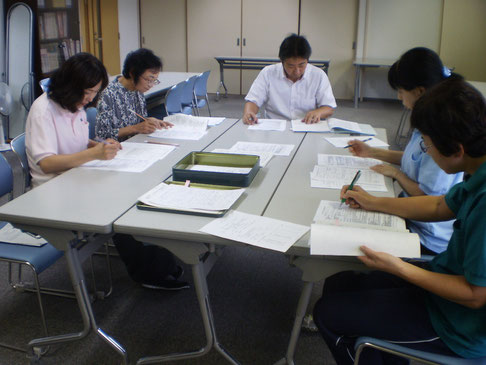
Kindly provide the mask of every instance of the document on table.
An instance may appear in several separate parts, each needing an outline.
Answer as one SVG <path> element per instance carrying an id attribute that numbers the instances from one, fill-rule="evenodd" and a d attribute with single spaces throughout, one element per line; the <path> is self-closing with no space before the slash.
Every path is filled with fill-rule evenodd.
<path id="1" fill-rule="evenodd" d="M 216 219 L 211 222 L 200 229 L 200 231 L 213 235 L 259 247 L 285 252 L 300 238 L 309 231 L 309 227 L 270 218 L 253 215 L 236 211 L 231 211 L 223 218 Z"/>
<path id="2" fill-rule="evenodd" d="M 346 206 L 341 206 L 339 201 L 321 201 L 314 218 L 315 223 L 311 225 L 311 235 L 310 240 L 311 254 L 322 255 L 359 256 L 364 254 L 358 249 L 363 244 L 375 250 L 389 253 L 401 257 L 420 257 L 420 240 L 417 234 L 409 232 L 406 228 L 405 220 L 399 217 L 383 213 L 365 211 L 360 209 L 352 209 Z"/>
<path id="3" fill-rule="evenodd" d="M 162 159 L 175 149 L 175 146 L 163 145 L 159 145 L 142 143 L 122 142 L 122 148 L 112 160 L 93 160 L 80 166 L 84 168 L 91 168 L 105 170 L 128 172 L 142 172 L 158 160 Z"/>
<path id="4" fill-rule="evenodd" d="M 301 118 L 296 120 L 292 120 L 291 123 L 291 127 L 294 132 L 313 132 L 328 133 L 332 131 L 329 127 L 327 120 L 322 120 L 317 123 L 309 124 L 304 123 Z"/>
<path id="5" fill-rule="evenodd" d="M 244 142 L 240 141 L 231 147 L 231 150 L 235 150 L 243 152 L 247 151 L 249 154 L 263 152 L 269 152 L 275 155 L 285 156 L 289 156 L 295 146 L 288 144 L 272 144 L 268 143 L 248 142 Z"/>
<path id="6" fill-rule="evenodd" d="M 273 156 L 273 153 L 269 152 L 262 152 L 244 151 L 229 149 L 215 149 L 211 152 L 220 153 L 240 154 L 251 155 L 258 155 L 260 158 L 260 167 L 265 167 L 266 165 L 270 160 Z"/>
<path id="7" fill-rule="evenodd" d="M 350 184 L 354 177 L 358 169 L 353 167 L 333 166 L 324 166 L 316 165 L 310 174 L 311 182 L 311 187 L 318 188 L 341 189 L 343 185 Z M 361 176 L 357 184 L 367 191 L 387 191 L 383 175 L 368 169 L 361 169 Z"/>
<path id="8" fill-rule="evenodd" d="M 349 141 L 354 140 L 362 140 L 360 141 L 366 140 L 366 142 L 369 146 L 374 147 L 387 147 L 390 145 L 385 142 L 375 137 L 361 136 L 348 136 L 346 137 L 325 137 L 325 140 L 330 143 L 334 146 L 339 148 L 343 148 L 349 145 Z M 371 138 L 370 140 L 368 139 Z"/>
<path id="9" fill-rule="evenodd" d="M 223 122 L 226 118 L 224 117 L 208 117 L 196 116 L 192 116 L 192 118 L 194 118 L 199 121 L 207 121 L 207 125 L 210 126 L 214 126 L 218 125 Z"/>
<path id="10" fill-rule="evenodd" d="M 243 167 L 218 166 L 214 165 L 204 165 L 199 164 L 195 165 L 188 165 L 185 170 L 205 171 L 210 172 L 231 173 L 248 174 L 251 170 L 251 168 Z"/>
<path id="11" fill-rule="evenodd" d="M 0 230 L 0 242 L 24 245 L 40 247 L 46 244 L 47 242 L 46 240 L 39 236 L 26 233 L 21 230 L 14 227 L 9 223 L 6 223 Z"/>
<path id="12" fill-rule="evenodd" d="M 173 124 L 173 126 L 167 129 L 160 129 L 148 135 L 157 138 L 183 139 L 190 140 L 198 140 L 204 136 L 206 132 L 208 124 L 207 118 L 199 119 L 195 117 L 183 114 L 174 114 L 164 118 L 164 120 Z"/>
<path id="13" fill-rule="evenodd" d="M 210 211 L 219 211 L 229 209 L 238 199 L 244 193 L 245 189 L 210 189 L 171 184 L 161 183 L 137 199 L 145 204 L 156 207 L 178 209 L 185 210 L 190 209 L 194 209 Z"/>
<path id="14" fill-rule="evenodd" d="M 320 188 L 341 189 L 343 185 L 349 184 L 358 170 L 361 170 L 361 176 L 357 184 L 369 191 L 387 191 L 384 176 L 370 169 L 371 166 L 382 163 L 381 161 L 374 159 L 342 155 L 318 154 L 318 163 L 310 174 L 311 180 L 311 187 Z"/>
<path id="15" fill-rule="evenodd" d="M 271 130 L 280 131 L 285 131 L 286 127 L 286 120 L 274 119 L 258 119 L 258 123 L 253 125 L 251 125 L 247 128 L 250 130 L 258 130 L 273 131 Z"/>

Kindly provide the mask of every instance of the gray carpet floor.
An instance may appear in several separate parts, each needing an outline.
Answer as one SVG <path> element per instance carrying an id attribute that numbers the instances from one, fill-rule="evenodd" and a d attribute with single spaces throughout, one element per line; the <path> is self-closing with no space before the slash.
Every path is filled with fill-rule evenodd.
<path id="1" fill-rule="evenodd" d="M 244 247 L 226 248 L 207 278 L 217 333 L 220 343 L 242 364 L 273 364 L 284 356 L 288 342 L 298 300 L 302 286 L 299 269 L 290 266 L 284 255 L 269 251 Z M 204 346 L 204 333 L 190 270 L 187 266 L 184 279 L 191 283 L 191 289 L 178 292 L 167 292 L 147 290 L 130 280 L 120 259 L 116 257 L 112 259 L 114 291 L 110 297 L 94 301 L 93 309 L 99 325 L 108 333 L 114 336 L 127 350 L 130 363 L 135 363 L 138 357 L 198 349 Z M 28 340 L 43 336 L 36 296 L 30 293 L 15 292 L 7 283 L 7 263 L 0 263 L 0 342 L 24 347 Z M 47 365 L 56 364 L 110 365 L 120 363 L 119 356 L 92 332 L 83 340 L 52 347 L 39 363 Z M 389 141 L 394 141 L 397 128 L 403 108 L 398 101 L 366 100 L 355 110 L 351 101 L 339 101 L 335 117 L 370 124 L 376 127 L 386 128 Z M 76 301 L 72 299 L 43 296 L 50 335 L 81 331 L 82 323 Z M 296 364 L 334 364 L 332 356 L 318 333 L 301 332 L 295 358 Z M 244 102 L 243 97 L 231 95 L 216 102 L 212 94 L 210 98 L 213 116 L 240 118 Z M 58 262 L 39 276 L 42 284 L 50 287 L 71 289 L 65 259 L 61 258 Z M 23 353 L 0 348 L 0 365 L 30 364 L 30 360 Z M 227 363 L 221 355 L 213 350 L 202 358 L 169 363 L 178 364 L 223 364 Z M 102 257 L 96 256 L 93 261 L 99 288 L 106 284 L 106 266 Z M 322 283 L 315 285 L 310 308 L 320 295 Z M 86 261 L 84 267 L 89 285 L 91 281 L 89 265 Z M 400 148 L 392 143 L 392 149 Z"/>

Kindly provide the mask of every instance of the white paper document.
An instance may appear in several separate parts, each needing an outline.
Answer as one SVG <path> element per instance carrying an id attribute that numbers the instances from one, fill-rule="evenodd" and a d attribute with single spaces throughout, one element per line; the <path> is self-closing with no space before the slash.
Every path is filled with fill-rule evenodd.
<path id="1" fill-rule="evenodd" d="M 364 135 L 376 135 L 376 132 L 372 126 L 368 124 L 356 123 L 357 122 L 348 121 L 336 118 L 328 118 L 327 122 L 331 131 L 335 133 L 352 133 Z"/>
<path id="2" fill-rule="evenodd" d="M 164 118 L 164 120 L 173 124 L 173 126 L 167 129 L 161 129 L 157 130 L 148 136 L 158 138 L 182 139 L 191 140 L 198 140 L 203 137 L 206 133 L 208 122 L 207 118 L 198 119 L 195 117 L 183 114 L 174 114 Z"/>
<path id="3" fill-rule="evenodd" d="M 273 131 L 271 130 L 278 131 L 285 131 L 286 127 L 286 120 L 274 119 L 258 119 L 258 123 L 253 125 L 251 125 L 247 128 L 250 130 L 258 130 Z"/>
<path id="4" fill-rule="evenodd" d="M 361 170 L 361 176 L 357 184 L 366 190 L 371 191 L 387 191 L 384 175 L 378 173 L 370 169 L 371 166 L 382 163 L 381 161 L 368 158 L 363 158 L 352 156 L 340 155 L 318 154 L 318 165 L 315 165 L 313 170 L 310 174 L 311 183 L 311 187 L 318 188 L 341 189 L 343 185 L 350 184 L 358 170 Z"/>
<path id="5" fill-rule="evenodd" d="M 223 117 L 209 117 L 197 116 L 191 116 L 197 120 L 202 121 L 207 121 L 207 127 L 219 125 L 221 123 L 227 118 Z"/>
<path id="6" fill-rule="evenodd" d="M 310 240 L 311 254 L 322 255 L 357 256 L 363 255 L 359 248 L 363 244 L 375 250 L 392 254 L 399 257 L 420 257 L 420 240 L 418 235 L 410 232 L 406 229 L 405 220 L 399 217 L 383 213 L 365 211 L 360 209 L 352 209 L 338 202 L 328 201 L 321 201 L 314 218 L 315 223 L 311 227 L 311 235 Z"/>
<path id="7" fill-rule="evenodd" d="M 275 155 L 285 156 L 289 156 L 295 146 L 288 144 L 276 144 L 266 143 L 248 142 L 244 142 L 240 141 L 231 147 L 231 150 L 235 150 L 243 152 L 248 151 L 249 154 L 254 153 L 265 152 L 269 152 Z"/>
<path id="8" fill-rule="evenodd" d="M 0 242 L 16 244 L 32 246 L 40 247 L 47 243 L 46 240 L 39 236 L 23 232 L 19 229 L 15 228 L 9 223 L 6 223 L 0 230 Z"/>
<path id="9" fill-rule="evenodd" d="M 285 252 L 300 238 L 309 231 L 309 227 L 274 219 L 235 211 L 231 211 L 225 217 L 214 220 L 200 229 L 200 231 L 213 235 L 259 247 Z"/>
<path id="10" fill-rule="evenodd" d="M 292 120 L 291 123 L 291 127 L 294 132 L 308 132 L 327 133 L 331 132 L 331 130 L 328 124 L 327 120 L 322 120 L 317 123 L 312 124 L 308 124 L 304 123 L 301 119 L 296 119 L 298 120 Z"/>
<path id="11" fill-rule="evenodd" d="M 122 148 L 112 160 L 93 160 L 80 166 L 84 168 L 91 168 L 105 170 L 128 172 L 141 172 L 145 170 L 158 160 L 162 159 L 175 149 L 175 146 L 151 144 L 143 143 L 121 142 Z"/>
<path id="12" fill-rule="evenodd" d="M 202 165 L 199 164 L 195 165 L 187 165 L 186 170 L 204 171 L 211 172 L 229 173 L 248 174 L 251 170 L 251 168 L 243 167 L 218 166 L 212 165 Z"/>
<path id="13" fill-rule="evenodd" d="M 194 209 L 212 211 L 228 210 L 238 199 L 244 193 L 245 189 L 207 189 L 180 185 L 161 183 L 137 199 L 143 203 L 156 207 L 178 209 Z"/>
<path id="14" fill-rule="evenodd" d="M 237 154 L 254 155 L 258 155 L 260 158 L 260 167 L 265 167 L 266 165 L 270 160 L 273 156 L 273 153 L 269 152 L 258 152 L 242 151 L 230 149 L 215 149 L 211 152 L 218 153 L 224 153 Z"/>
<path id="15" fill-rule="evenodd" d="M 343 148 L 349 145 L 349 141 L 356 139 L 361 141 L 366 140 L 366 142 L 369 146 L 374 147 L 387 147 L 390 145 L 385 142 L 375 137 L 361 136 L 349 136 L 345 137 L 325 137 L 325 140 L 330 143 L 334 146 L 338 148 Z"/>

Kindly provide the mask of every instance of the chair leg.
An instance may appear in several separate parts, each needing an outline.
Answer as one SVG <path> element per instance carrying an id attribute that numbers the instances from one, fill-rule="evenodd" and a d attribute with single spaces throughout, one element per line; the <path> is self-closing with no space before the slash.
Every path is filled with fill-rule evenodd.
<path id="1" fill-rule="evenodd" d="M 209 106 L 209 101 L 208 96 L 206 93 L 205 98 L 208 110 L 209 116 L 211 117 L 210 107 Z"/>

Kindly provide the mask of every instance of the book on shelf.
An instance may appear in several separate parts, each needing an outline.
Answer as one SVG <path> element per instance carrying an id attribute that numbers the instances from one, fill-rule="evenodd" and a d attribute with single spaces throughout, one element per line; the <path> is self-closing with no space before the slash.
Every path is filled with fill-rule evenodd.
<path id="1" fill-rule="evenodd" d="M 51 0 L 52 6 L 54 8 L 62 8 L 66 7 L 66 0 Z"/>
<path id="2" fill-rule="evenodd" d="M 380 252 L 386 252 L 399 257 L 420 257 L 420 240 L 418 234 L 407 231 L 405 220 L 397 216 L 383 213 L 350 208 L 339 201 L 328 201 L 322 200 L 314 217 L 314 222 L 311 226 L 310 246 L 311 254 L 318 255 L 361 256 L 363 255 L 359 247 L 363 245 Z"/>
<path id="3" fill-rule="evenodd" d="M 59 47 L 57 43 L 48 43 L 42 45 L 40 49 L 41 61 L 41 67 L 43 73 L 48 73 L 60 67 L 59 59 L 60 55 Z"/>

